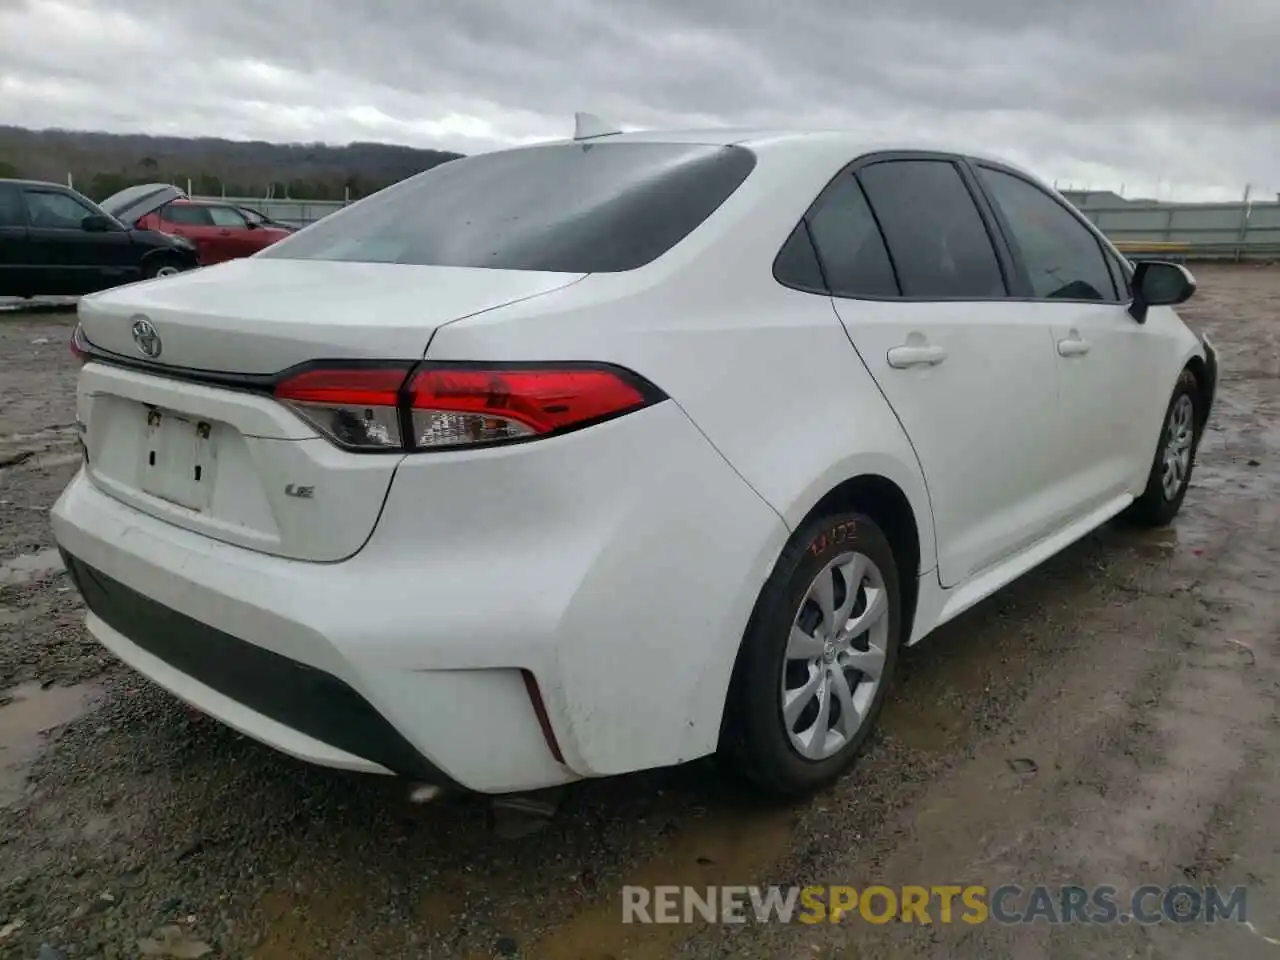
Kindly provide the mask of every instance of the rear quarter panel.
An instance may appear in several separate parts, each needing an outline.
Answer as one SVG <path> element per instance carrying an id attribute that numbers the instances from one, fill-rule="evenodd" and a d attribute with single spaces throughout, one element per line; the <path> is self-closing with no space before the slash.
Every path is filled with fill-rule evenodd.
<path id="1" fill-rule="evenodd" d="M 864 474 L 878 474 L 896 483 L 912 505 L 921 533 L 922 568 L 931 569 L 936 556 L 928 500 L 919 465 L 897 419 L 859 360 L 829 298 L 783 287 L 771 276 L 774 257 L 815 196 L 851 157 L 838 148 L 797 151 L 757 146 L 758 166 L 741 188 L 697 230 L 657 261 L 632 272 L 593 275 L 551 297 L 517 304 L 440 327 L 428 348 L 427 358 L 479 360 L 578 360 L 615 362 L 648 377 L 676 401 L 728 461 L 793 530 L 820 499 L 840 482 Z"/>
<path id="2" fill-rule="evenodd" d="M 893 413 L 862 366 L 828 298 L 786 289 L 772 280 L 772 258 L 811 199 L 809 188 L 790 185 L 790 203 L 754 210 L 751 198 L 736 194 L 700 230 L 650 266 L 626 273 L 593 275 L 550 296 L 516 304 L 440 327 L 427 349 L 427 359 L 459 360 L 611 362 L 643 374 L 669 395 L 724 461 L 781 520 L 779 529 L 792 532 L 828 491 L 849 478 L 873 473 L 893 481 L 910 501 L 920 531 L 922 570 L 936 563 L 928 498 L 915 456 Z M 714 745 L 731 671 L 750 615 L 751 603 L 705 611 L 706 629 L 691 631 L 686 609 L 681 617 L 650 600 L 644 614 L 651 632 L 665 636 L 702 667 L 698 685 L 669 691 L 691 720 L 679 730 L 683 748 L 667 762 L 699 755 Z M 739 582 L 749 580 L 752 600 L 779 555 L 786 537 L 777 538 L 748 511 L 741 514 L 743 530 L 761 531 L 751 544 L 738 543 Z M 603 729 L 592 739 L 615 740 L 606 730 L 632 730 L 637 718 L 617 715 L 604 702 L 590 718 Z M 671 455 L 658 444 L 629 452 L 639 462 Z M 675 708 L 670 702 L 653 709 L 655 725 Z M 763 551 L 769 559 L 763 572 L 753 565 Z M 815 194 L 826 175 L 813 179 Z"/>
<path id="3" fill-rule="evenodd" d="M 911 502 L 921 532 L 923 569 L 931 568 L 935 554 L 927 495 L 915 455 L 894 414 L 860 362 L 828 298 L 763 284 L 743 296 L 727 298 L 709 290 L 699 303 L 698 290 L 674 283 L 659 290 L 628 290 L 629 277 L 595 275 L 541 303 L 530 302 L 443 327 L 435 334 L 427 354 L 430 359 L 505 360 L 590 360 L 616 363 L 648 377 L 678 403 L 726 460 L 794 530 L 829 490 L 848 479 L 870 473 L 892 480 Z"/>

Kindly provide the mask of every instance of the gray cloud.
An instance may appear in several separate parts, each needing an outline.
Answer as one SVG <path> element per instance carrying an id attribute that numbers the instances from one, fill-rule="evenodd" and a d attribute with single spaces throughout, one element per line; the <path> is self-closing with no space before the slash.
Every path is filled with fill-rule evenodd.
<path id="1" fill-rule="evenodd" d="M 0 122 L 296 140 L 379 139 L 470 151 L 566 134 L 578 108 L 633 126 L 754 125 L 848 127 L 874 141 L 926 137 L 983 147 L 1031 167 L 1049 178 L 1149 194 L 1172 182 L 1179 197 L 1237 196 L 1246 182 L 1280 191 L 1280 76 L 1272 66 L 1280 40 L 1280 7 L 1271 0 L 1222 0 L 1211 7 L 1191 0 L 900 0 L 876 4 L 843 0 L 545 0 L 360 0 L 223 1 L 181 0 L 145 5 L 132 0 L 0 0 Z"/>

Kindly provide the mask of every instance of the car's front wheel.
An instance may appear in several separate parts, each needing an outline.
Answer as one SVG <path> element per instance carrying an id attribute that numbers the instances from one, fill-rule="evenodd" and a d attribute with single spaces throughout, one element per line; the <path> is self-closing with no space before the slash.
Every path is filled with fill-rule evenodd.
<path id="1" fill-rule="evenodd" d="M 172 276 L 182 272 L 184 267 L 176 258 L 166 257 L 155 257 L 147 263 L 143 270 L 144 278 L 151 279 Z"/>
<path id="2" fill-rule="evenodd" d="M 1126 513 L 1126 518 L 1141 526 L 1158 527 L 1170 524 L 1179 511 L 1189 485 L 1199 443 L 1202 420 L 1199 412 L 1200 392 L 1195 376 L 1188 370 L 1181 375 L 1167 407 L 1155 456 L 1144 491 Z"/>
<path id="3" fill-rule="evenodd" d="M 811 521 L 792 538 L 763 589 L 744 639 L 727 706 L 722 751 L 739 771 L 760 788 L 783 797 L 807 792 L 834 779 L 854 761 L 877 721 L 894 669 L 900 641 L 900 589 L 897 568 L 888 538 L 871 518 L 859 513 L 841 513 Z"/>

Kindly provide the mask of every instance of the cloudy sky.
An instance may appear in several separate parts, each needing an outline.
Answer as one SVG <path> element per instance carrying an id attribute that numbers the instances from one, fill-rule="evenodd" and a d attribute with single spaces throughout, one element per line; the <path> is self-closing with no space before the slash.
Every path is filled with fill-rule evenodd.
<path id="1" fill-rule="evenodd" d="M 1066 185 L 1177 199 L 1238 198 L 1248 182 L 1256 195 L 1280 191 L 1280 3 L 1275 0 L 773 0 L 101 0 L 0 0 L 0 124 L 293 141 L 381 140 L 472 152 L 569 134 L 574 110 L 589 110 L 627 127 L 746 125 L 848 127 L 877 141 L 926 137 L 982 147 Z"/>

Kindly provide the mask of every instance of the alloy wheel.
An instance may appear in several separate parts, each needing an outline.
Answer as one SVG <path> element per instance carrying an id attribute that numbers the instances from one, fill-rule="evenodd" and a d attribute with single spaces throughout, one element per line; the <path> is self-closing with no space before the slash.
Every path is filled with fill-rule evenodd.
<path id="1" fill-rule="evenodd" d="M 801 602 L 793 622 L 783 664 L 781 683 L 781 713 L 792 747 L 802 758 L 817 762 L 833 756 L 854 739 L 868 717 L 884 673 L 889 632 L 889 603 L 882 572 L 866 554 L 848 551 L 834 558 L 814 577 Z"/>
<path id="2" fill-rule="evenodd" d="M 1169 413 L 1166 442 L 1162 457 L 1161 485 L 1165 500 L 1174 501 L 1189 473 L 1194 439 L 1194 406 L 1190 396 L 1184 393 L 1176 399 Z"/>

